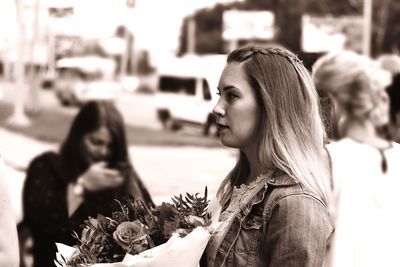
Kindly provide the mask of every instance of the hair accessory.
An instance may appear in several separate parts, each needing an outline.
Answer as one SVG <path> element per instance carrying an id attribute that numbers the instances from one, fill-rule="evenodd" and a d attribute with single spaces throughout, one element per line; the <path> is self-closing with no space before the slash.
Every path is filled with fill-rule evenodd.
<path id="1" fill-rule="evenodd" d="M 271 55 L 278 55 L 283 57 L 289 60 L 292 64 L 297 63 L 303 64 L 302 63 L 302 61 L 294 54 L 288 51 L 278 47 L 254 47 L 253 50 L 254 52 L 259 53 L 266 55 L 270 54 Z"/>
<path id="2" fill-rule="evenodd" d="M 234 50 L 228 58 L 228 61 L 233 58 L 236 60 L 240 61 L 244 61 L 256 54 L 271 55 L 277 55 L 285 58 L 294 66 L 296 66 L 296 63 L 302 65 L 303 63 L 302 62 L 296 55 L 289 51 L 279 47 L 258 47 L 248 46 L 250 47 L 239 48 L 241 49 Z"/>

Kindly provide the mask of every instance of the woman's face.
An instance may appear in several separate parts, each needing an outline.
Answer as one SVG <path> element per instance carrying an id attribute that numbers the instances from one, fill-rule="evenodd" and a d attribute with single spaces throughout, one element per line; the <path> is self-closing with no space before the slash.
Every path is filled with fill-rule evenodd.
<path id="1" fill-rule="evenodd" d="M 389 98 L 385 90 L 380 90 L 377 94 L 377 105 L 371 113 L 370 117 L 373 124 L 377 127 L 381 127 L 388 124 L 390 120 L 389 113 L 390 106 L 389 103 Z"/>
<path id="2" fill-rule="evenodd" d="M 228 63 L 224 69 L 220 78 L 218 89 L 220 95 L 220 99 L 212 111 L 216 115 L 218 130 L 219 130 L 221 142 L 226 146 L 242 149 L 245 149 L 250 146 L 258 143 L 258 134 L 260 115 L 260 108 L 257 102 L 255 91 L 248 82 L 245 74 L 240 63 Z"/>
<path id="3" fill-rule="evenodd" d="M 111 148 L 112 138 L 109 130 L 105 126 L 101 126 L 98 130 L 87 134 L 83 136 L 83 147 L 85 156 L 89 164 L 102 161 L 106 161 L 110 158 L 111 152 Z"/>

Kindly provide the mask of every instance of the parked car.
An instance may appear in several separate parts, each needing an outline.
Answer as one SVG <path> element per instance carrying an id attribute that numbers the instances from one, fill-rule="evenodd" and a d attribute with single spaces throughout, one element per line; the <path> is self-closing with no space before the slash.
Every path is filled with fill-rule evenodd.
<path id="1" fill-rule="evenodd" d="M 215 118 L 211 112 L 217 101 L 216 91 L 218 80 L 226 60 L 226 56 L 218 55 L 219 56 L 197 57 L 189 57 L 171 60 L 166 62 L 165 66 L 160 66 L 158 70 L 158 90 L 156 93 L 156 106 L 158 119 L 162 124 L 165 129 L 176 130 L 187 124 L 202 127 L 204 135 L 208 135 L 210 131 L 215 125 Z"/>
<path id="2" fill-rule="evenodd" d="M 57 72 L 57 76 L 54 81 L 54 86 L 55 94 L 63 105 L 79 105 L 91 100 L 105 100 L 114 101 L 117 95 L 122 89 L 121 85 L 115 81 L 113 78 L 115 67 L 115 62 L 111 59 L 91 56 L 89 57 L 83 57 L 65 58 L 58 60 L 56 66 Z"/>

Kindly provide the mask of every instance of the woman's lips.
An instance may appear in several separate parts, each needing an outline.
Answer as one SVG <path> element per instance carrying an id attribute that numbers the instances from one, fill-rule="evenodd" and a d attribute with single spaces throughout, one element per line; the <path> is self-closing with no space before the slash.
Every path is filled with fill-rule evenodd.
<path id="1" fill-rule="evenodd" d="M 228 129 L 229 127 L 220 123 L 217 123 L 217 125 L 218 131 L 222 131 Z"/>

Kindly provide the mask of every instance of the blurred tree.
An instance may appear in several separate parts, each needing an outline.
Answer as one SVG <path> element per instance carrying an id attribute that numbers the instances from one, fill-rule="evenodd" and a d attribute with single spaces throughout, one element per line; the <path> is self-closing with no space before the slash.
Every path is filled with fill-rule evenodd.
<path id="1" fill-rule="evenodd" d="M 227 9 L 229 5 L 226 6 L 219 4 L 214 7 L 206 9 L 202 9 L 197 12 L 193 15 L 196 26 L 195 39 L 195 52 L 199 54 L 214 53 L 222 53 L 223 46 L 222 33 L 222 17 L 223 11 Z M 185 17 L 181 30 L 180 43 L 178 51 L 178 55 L 185 54 L 188 50 L 188 27 L 190 17 Z"/>
<path id="2" fill-rule="evenodd" d="M 304 12 L 304 0 L 277 0 L 273 10 L 275 14 L 276 32 L 277 33 L 276 40 L 279 43 L 295 52 L 301 51 L 301 42 L 302 20 L 302 16 Z"/>
<path id="3" fill-rule="evenodd" d="M 193 15 L 196 23 L 196 52 L 200 54 L 205 53 L 223 53 L 224 42 L 222 38 L 222 17 L 225 10 L 235 9 L 240 10 L 269 10 L 274 12 L 277 27 L 276 36 L 274 41 L 292 50 L 297 52 L 301 50 L 301 46 L 300 42 L 302 33 L 301 20 L 303 14 L 340 16 L 338 15 L 362 15 L 363 9 L 363 0 L 266 0 L 262 1 L 258 0 L 244 0 L 246 1 L 226 4 L 218 4 L 212 8 L 202 9 L 198 11 Z M 400 36 L 400 0 L 382 0 L 380 1 L 374 1 L 374 5 L 372 37 L 372 54 L 375 55 L 385 52 L 391 52 L 399 50 Z M 179 52 L 180 56 L 187 51 L 187 27 L 188 19 L 183 22 L 181 33 Z"/>
<path id="4" fill-rule="evenodd" d="M 362 10 L 363 0 L 334 0 L 334 4 L 332 0 L 303 0 L 304 4 L 304 12 L 309 14 L 316 15 L 337 15 L 335 16 L 344 15 L 348 15 L 361 14 Z"/>
<path id="5" fill-rule="evenodd" d="M 380 23 L 376 31 L 379 33 L 377 37 L 375 46 L 372 48 L 382 53 L 395 53 L 399 54 L 400 52 L 400 1 L 396 0 L 386 0 L 384 5 L 379 13 L 380 15 L 379 19 Z"/>
<path id="6" fill-rule="evenodd" d="M 278 29 L 276 39 L 274 42 L 278 42 L 285 46 L 294 50 L 298 51 L 300 47 L 301 25 L 301 18 L 304 0 L 270 0 L 266 1 L 252 0 L 247 0 L 243 2 L 235 2 L 227 4 L 217 4 L 212 8 L 202 9 L 198 11 L 193 15 L 196 23 L 196 53 L 200 54 L 211 53 L 224 53 L 224 41 L 222 38 L 223 24 L 222 20 L 224 11 L 233 9 L 242 10 L 268 10 L 275 11 L 277 27 Z M 181 55 L 187 52 L 187 29 L 188 19 L 185 19 L 182 26 L 179 53 Z M 286 30 L 283 32 L 279 31 L 281 28 Z"/>

